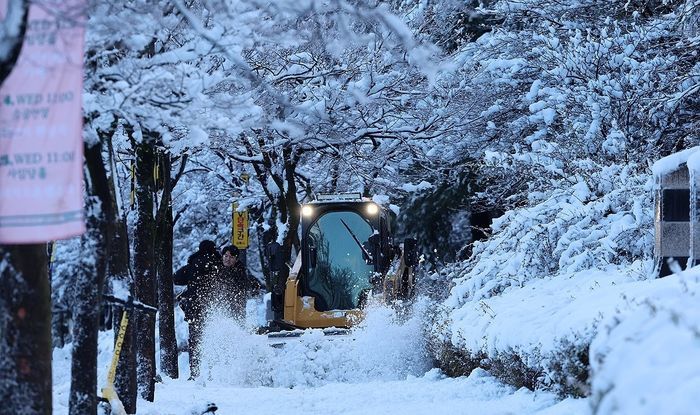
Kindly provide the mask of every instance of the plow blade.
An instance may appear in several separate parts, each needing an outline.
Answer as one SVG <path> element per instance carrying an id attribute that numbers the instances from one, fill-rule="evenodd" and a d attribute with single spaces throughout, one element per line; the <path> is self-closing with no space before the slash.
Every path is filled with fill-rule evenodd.
<path id="1" fill-rule="evenodd" d="M 308 330 L 297 329 L 295 330 L 289 330 L 267 333 L 269 345 L 272 347 L 279 348 L 284 347 L 284 345 L 290 342 L 299 341 L 302 335 L 309 332 Z M 351 334 L 351 330 L 344 328 L 331 328 L 321 329 L 323 335 L 328 337 L 329 339 L 346 338 Z M 312 329 L 316 331 L 320 329 Z"/>

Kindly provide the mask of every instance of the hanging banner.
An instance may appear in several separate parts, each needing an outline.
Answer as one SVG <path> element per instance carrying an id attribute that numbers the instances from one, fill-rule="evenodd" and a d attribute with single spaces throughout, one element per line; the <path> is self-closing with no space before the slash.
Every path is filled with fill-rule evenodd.
<path id="1" fill-rule="evenodd" d="M 237 205 L 235 202 L 232 209 L 233 210 L 232 219 L 232 241 L 233 245 L 240 249 L 247 249 L 249 245 L 249 240 L 248 227 L 249 223 L 248 212 L 247 210 L 237 211 Z"/>
<path id="2" fill-rule="evenodd" d="M 20 55 L 12 71 L 0 88 L 0 243 L 38 243 L 75 236 L 84 232 L 82 181 L 83 177 L 82 102 L 83 58 L 86 0 L 31 0 L 26 31 Z M 10 0 L 0 0 L 0 20 L 5 20 Z"/>

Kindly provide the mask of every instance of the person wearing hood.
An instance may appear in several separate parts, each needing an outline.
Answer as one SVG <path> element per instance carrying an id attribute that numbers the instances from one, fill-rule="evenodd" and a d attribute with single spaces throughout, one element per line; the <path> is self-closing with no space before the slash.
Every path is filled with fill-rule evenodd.
<path id="1" fill-rule="evenodd" d="M 217 278 L 219 272 L 223 266 L 222 259 L 214 242 L 210 240 L 203 240 L 199 245 L 199 250 L 190 256 L 186 265 L 178 270 L 174 275 L 174 284 L 179 285 L 187 285 L 186 289 L 180 296 L 180 305 L 185 315 L 185 319 L 189 325 L 189 338 L 188 342 L 191 379 L 198 377 L 201 354 L 200 346 L 205 323 L 206 312 L 209 306 L 211 289 Z"/>

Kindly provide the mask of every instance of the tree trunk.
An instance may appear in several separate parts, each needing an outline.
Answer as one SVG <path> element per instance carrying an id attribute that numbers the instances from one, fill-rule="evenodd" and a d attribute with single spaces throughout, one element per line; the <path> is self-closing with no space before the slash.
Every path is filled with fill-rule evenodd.
<path id="1" fill-rule="evenodd" d="M 297 156 L 290 148 L 283 151 L 285 174 L 284 180 L 286 181 L 287 188 L 280 203 L 283 204 L 282 214 L 283 220 L 287 222 L 288 227 L 283 238 L 282 248 L 282 252 L 285 262 L 291 262 L 292 255 L 297 236 L 300 223 L 300 205 L 297 198 L 297 188 L 295 179 L 295 175 L 297 163 Z M 283 267 L 281 274 L 284 282 L 286 281 L 289 274 L 289 267 Z"/>
<path id="2" fill-rule="evenodd" d="M 2 412 L 15 414 L 26 413 L 51 415 L 52 411 L 51 332 L 51 309 L 50 286 L 48 278 L 48 261 L 45 244 L 32 244 L 30 245 L 8 245 L 0 246 L 0 312 L 0 402 L 2 402 Z"/>
<path id="3" fill-rule="evenodd" d="M 97 388 L 97 363 L 98 335 L 100 319 L 100 309 L 110 247 L 114 229 L 113 222 L 116 206 L 102 155 L 102 143 L 99 141 L 91 146 L 85 144 L 84 155 L 89 177 L 86 188 L 89 196 L 87 214 L 88 231 L 82 238 L 83 263 L 81 269 L 82 271 L 73 287 L 75 293 L 72 305 L 73 324 L 73 340 L 71 380 L 70 414 L 95 413 L 97 408 L 96 392 Z"/>
<path id="4" fill-rule="evenodd" d="M 157 226 L 156 256 L 157 268 L 159 329 L 160 351 L 160 367 L 162 372 L 173 379 L 178 378 L 178 361 L 177 342 L 175 332 L 173 284 L 173 277 L 172 273 L 173 265 L 173 225 L 172 202 L 171 158 L 169 153 L 165 152 L 159 155 L 160 167 L 159 177 L 162 182 L 162 195 L 156 218 Z"/>
<path id="5" fill-rule="evenodd" d="M 134 342 L 135 324 L 136 320 L 133 311 L 130 311 L 128 323 L 117 367 L 114 386 L 118 396 L 128 414 L 135 414 L 137 409 L 137 379 L 136 375 L 137 371 L 136 348 Z M 114 332 L 118 333 L 123 310 L 123 307 L 113 306 L 113 313 L 114 316 L 113 321 Z"/>
<path id="6" fill-rule="evenodd" d="M 136 366 L 136 352 L 134 344 L 134 330 L 136 319 L 133 311 L 129 311 L 129 319 L 117 367 L 114 387 L 127 413 L 131 414 L 136 413 L 137 393 Z M 133 297 L 132 280 L 129 273 L 129 245 L 126 222 L 125 218 L 117 220 L 112 241 L 108 267 L 113 286 L 120 285 Z M 121 318 L 124 308 L 115 304 L 113 308 L 113 328 L 115 335 L 115 343 L 120 328 Z"/>
<path id="7" fill-rule="evenodd" d="M 115 389 L 127 413 L 134 414 L 137 408 L 136 350 L 134 342 L 134 338 L 136 319 L 132 310 L 129 316 L 129 320 L 117 367 L 115 382 Z M 129 274 L 129 245 L 126 222 L 125 218 L 119 220 L 116 224 L 112 245 L 112 252 L 109 259 L 109 267 L 110 277 L 129 290 L 130 295 L 134 296 L 132 280 Z M 120 328 L 121 316 L 124 308 L 117 306 L 113 306 L 113 323 L 115 338 Z"/>
<path id="8" fill-rule="evenodd" d="M 69 414 L 92 414 L 97 412 L 97 357 L 100 310 L 103 281 L 106 266 L 104 246 L 106 237 L 103 233 L 104 225 L 104 219 L 101 213 L 93 213 L 92 210 L 99 212 L 101 208 L 95 197 L 90 197 L 87 206 L 88 215 L 87 220 L 87 232 L 81 237 L 81 265 L 79 273 L 71 286 L 73 291 L 72 308 L 73 327 L 72 336 L 71 383 L 69 405 Z"/>
<path id="9" fill-rule="evenodd" d="M 137 215 L 136 228 L 134 232 L 134 252 L 135 296 L 138 301 L 151 306 L 156 306 L 155 246 L 154 242 L 155 230 L 155 221 L 153 215 L 154 202 L 153 197 L 154 184 L 153 180 L 154 160 L 154 147 L 152 140 L 136 144 L 135 150 L 136 158 L 136 193 Z M 149 401 L 153 401 L 154 395 L 156 371 L 155 352 L 155 316 L 144 312 L 136 312 L 134 320 L 136 324 L 136 334 L 137 375 L 138 387 L 141 397 Z"/>
<path id="10" fill-rule="evenodd" d="M 264 215 L 260 214 L 257 223 L 255 227 L 258 240 L 258 255 L 265 282 L 267 292 L 271 292 L 272 288 L 271 275 L 269 259 L 266 254 L 268 245 L 275 240 L 276 228 L 273 223 L 268 230 L 265 230 L 263 225 L 264 221 Z"/>
<path id="11" fill-rule="evenodd" d="M 114 158 L 115 154 L 112 143 L 112 133 L 100 137 L 108 144 L 108 152 L 110 159 L 110 191 L 114 201 L 114 206 L 113 229 L 110 253 L 108 260 L 108 272 L 113 288 L 116 284 L 133 296 L 133 279 L 130 273 L 130 250 L 126 215 L 123 215 L 118 207 L 116 183 L 117 173 Z M 117 367 L 114 387 L 127 413 L 132 414 L 136 413 L 137 403 L 136 354 L 134 339 L 135 315 L 131 311 Z M 115 335 L 115 341 L 119 331 L 123 307 L 115 305 L 113 309 L 113 328 Z"/>

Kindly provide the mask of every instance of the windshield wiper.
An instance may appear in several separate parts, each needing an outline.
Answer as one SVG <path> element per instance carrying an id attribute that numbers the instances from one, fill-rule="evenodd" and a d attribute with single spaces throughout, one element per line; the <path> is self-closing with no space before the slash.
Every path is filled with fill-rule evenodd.
<path id="1" fill-rule="evenodd" d="M 363 255 L 363 259 L 365 259 L 369 264 L 373 263 L 373 259 L 372 255 L 368 252 L 356 236 L 351 229 L 343 219 L 341 218 L 340 220 L 351 236 L 355 242 L 361 250 Z"/>

